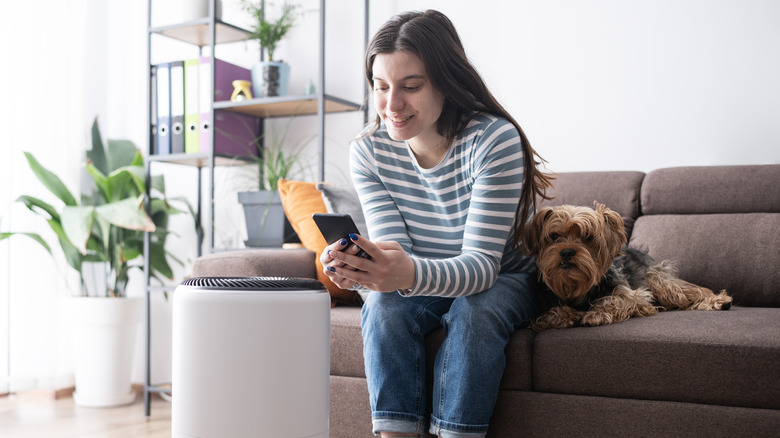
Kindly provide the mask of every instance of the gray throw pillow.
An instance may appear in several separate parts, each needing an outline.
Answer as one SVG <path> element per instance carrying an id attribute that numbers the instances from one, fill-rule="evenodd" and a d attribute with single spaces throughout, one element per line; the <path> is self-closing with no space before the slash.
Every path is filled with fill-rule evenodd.
<path id="1" fill-rule="evenodd" d="M 364 237 L 370 238 L 368 232 L 365 219 L 362 210 L 356 191 L 352 185 L 333 185 L 325 183 L 317 183 L 316 187 L 322 194 L 323 200 L 329 213 L 349 214 Z"/>

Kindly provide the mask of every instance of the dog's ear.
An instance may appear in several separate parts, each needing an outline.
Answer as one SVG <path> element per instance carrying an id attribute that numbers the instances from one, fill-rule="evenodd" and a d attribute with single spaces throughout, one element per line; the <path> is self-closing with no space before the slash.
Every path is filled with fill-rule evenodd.
<path id="1" fill-rule="evenodd" d="M 610 233 L 608 244 L 615 255 L 620 255 L 620 249 L 627 241 L 624 223 L 621 216 L 616 212 L 597 202 L 594 202 L 597 212 L 602 216 L 606 226 L 606 228 Z"/>
<path id="2" fill-rule="evenodd" d="M 542 209 L 534 215 L 533 220 L 524 226 L 523 237 L 523 243 L 527 255 L 534 256 L 538 254 L 543 236 L 542 231 L 544 227 L 544 223 L 552 216 L 553 208 L 547 207 Z"/>

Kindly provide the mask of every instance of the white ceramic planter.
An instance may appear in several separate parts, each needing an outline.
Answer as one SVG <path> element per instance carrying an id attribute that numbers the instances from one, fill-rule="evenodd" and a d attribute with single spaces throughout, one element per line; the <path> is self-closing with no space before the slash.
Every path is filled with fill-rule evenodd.
<path id="1" fill-rule="evenodd" d="M 80 406 L 91 407 L 106 407 L 133 403 L 136 395 L 131 386 L 131 369 L 137 330 L 142 319 L 143 299 L 139 297 L 128 298 L 74 297 L 69 300 L 69 314 L 71 318 L 71 340 L 73 349 L 75 380 L 76 387 L 73 396 L 75 403 Z"/>

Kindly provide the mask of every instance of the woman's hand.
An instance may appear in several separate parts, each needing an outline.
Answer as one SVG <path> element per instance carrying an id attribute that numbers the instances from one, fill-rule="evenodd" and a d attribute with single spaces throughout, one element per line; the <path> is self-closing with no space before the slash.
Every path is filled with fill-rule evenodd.
<path id="1" fill-rule="evenodd" d="M 401 289 L 409 289 L 413 287 L 415 280 L 415 270 L 414 263 L 397 242 L 374 242 L 357 235 L 352 235 L 351 239 L 354 244 L 344 251 L 345 245 L 338 241 L 326 247 L 320 257 L 325 273 L 337 286 L 347 289 L 359 284 L 371 290 L 382 292 L 391 292 Z M 370 258 L 362 258 L 355 255 L 361 248 Z"/>

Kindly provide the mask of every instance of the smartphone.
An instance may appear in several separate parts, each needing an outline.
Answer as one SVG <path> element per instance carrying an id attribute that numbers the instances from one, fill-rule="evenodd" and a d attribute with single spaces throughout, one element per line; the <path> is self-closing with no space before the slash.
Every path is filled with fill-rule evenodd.
<path id="1" fill-rule="evenodd" d="M 353 244 L 349 237 L 350 234 L 361 234 L 350 215 L 346 214 L 324 213 L 314 213 L 313 219 L 327 243 L 329 245 L 346 237 L 348 243 L 345 249 Z M 365 258 L 371 258 L 361 248 L 356 255 Z"/>

